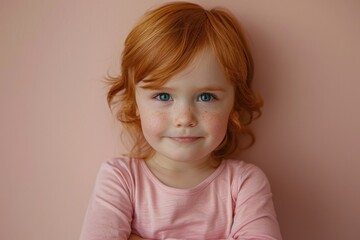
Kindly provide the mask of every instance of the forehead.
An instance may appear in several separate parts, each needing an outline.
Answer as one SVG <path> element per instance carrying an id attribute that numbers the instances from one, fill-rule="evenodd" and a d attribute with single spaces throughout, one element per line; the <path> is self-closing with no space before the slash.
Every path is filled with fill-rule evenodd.
<path id="1" fill-rule="evenodd" d="M 216 56 L 211 49 L 206 48 L 198 54 L 194 59 L 185 69 L 174 76 L 173 79 L 182 78 L 186 78 L 190 76 L 194 79 L 202 79 L 207 80 L 212 82 L 216 82 L 225 79 L 225 76 Z"/>
<path id="2" fill-rule="evenodd" d="M 184 85 L 198 87 L 208 87 L 206 86 L 214 87 L 223 88 L 232 86 L 231 82 L 227 79 L 219 62 L 216 56 L 212 50 L 208 48 L 203 49 L 205 50 L 200 51 L 190 63 L 184 69 L 173 76 L 159 86 L 159 85 L 151 81 L 147 82 L 146 80 L 139 83 L 139 87 L 151 88 L 155 87 L 156 88 L 161 86 L 168 87 L 172 87 L 179 84 Z"/>

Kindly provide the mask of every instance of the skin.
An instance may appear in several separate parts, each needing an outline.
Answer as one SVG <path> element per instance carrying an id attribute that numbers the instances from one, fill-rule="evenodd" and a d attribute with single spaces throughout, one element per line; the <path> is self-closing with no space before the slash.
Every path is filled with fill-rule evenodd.
<path id="1" fill-rule="evenodd" d="M 225 136 L 230 113 L 233 107 L 234 97 L 234 87 L 223 73 L 214 53 L 209 49 L 204 49 L 188 67 L 173 77 L 159 89 L 144 89 L 145 83 L 141 81 L 136 87 L 136 100 L 143 133 L 147 141 L 155 151 L 154 155 L 145 161 L 148 167 L 156 177 L 166 185 L 177 188 L 190 188 L 195 187 L 215 171 L 218 163 L 211 158 L 211 153 L 221 143 Z M 141 239 L 133 234 L 130 239 Z"/>

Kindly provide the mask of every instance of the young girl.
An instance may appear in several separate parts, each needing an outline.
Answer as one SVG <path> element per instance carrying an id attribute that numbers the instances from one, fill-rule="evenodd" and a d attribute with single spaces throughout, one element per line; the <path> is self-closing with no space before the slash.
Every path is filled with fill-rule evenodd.
<path id="1" fill-rule="evenodd" d="M 229 155 L 237 148 L 239 134 L 247 134 L 253 138 L 248 126 L 256 116 L 260 115 L 261 99 L 250 89 L 253 75 L 253 62 L 239 24 L 231 14 L 221 9 L 206 10 L 193 3 L 178 2 L 164 5 L 146 14 L 130 33 L 126 40 L 122 60 L 120 77 L 111 79 L 111 87 L 108 93 L 108 102 L 117 113 L 117 117 L 132 136 L 135 144 L 129 155 L 113 159 L 103 164 L 99 172 L 93 194 L 86 215 L 80 240 L 162 239 L 282 239 L 273 206 L 271 190 L 267 179 L 261 170 L 253 165 L 238 160 L 228 159 Z"/>

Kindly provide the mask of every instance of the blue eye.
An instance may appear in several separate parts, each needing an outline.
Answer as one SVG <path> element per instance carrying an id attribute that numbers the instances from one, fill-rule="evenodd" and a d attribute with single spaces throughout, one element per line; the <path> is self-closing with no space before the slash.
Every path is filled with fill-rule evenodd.
<path id="1" fill-rule="evenodd" d="M 208 102 L 216 99 L 216 98 L 213 94 L 207 93 L 203 93 L 199 95 L 198 99 L 199 101 Z"/>
<path id="2" fill-rule="evenodd" d="M 155 98 L 156 99 L 160 101 L 170 101 L 171 99 L 171 98 L 170 94 L 166 93 L 160 93 L 156 95 Z"/>

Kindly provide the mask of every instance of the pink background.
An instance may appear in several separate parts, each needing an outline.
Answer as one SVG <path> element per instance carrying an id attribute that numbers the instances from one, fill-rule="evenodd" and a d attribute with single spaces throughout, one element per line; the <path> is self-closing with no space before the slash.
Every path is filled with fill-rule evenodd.
<path id="1" fill-rule="evenodd" d="M 1 111 L 0 138 L 1 163 L 0 168 L 0 239 L 12 240 L 27 239 L 73 240 L 78 239 L 83 217 L 99 165 L 103 161 L 118 154 L 124 148 L 119 145 L 114 122 L 105 102 L 106 87 L 101 81 L 107 72 L 118 73 L 117 65 L 124 38 L 138 18 L 148 9 L 164 1 L 150 0 L 106 0 L 49 1 L 1 0 L 0 5 L 0 107 Z M 224 1 L 196 1 L 207 6 L 222 5 L 232 10 L 243 23 L 251 40 L 256 66 L 256 89 L 263 94 L 265 101 L 263 116 L 254 126 L 258 139 L 256 146 L 240 155 L 241 159 L 256 163 L 267 173 L 272 185 L 275 203 L 283 235 L 285 240 L 318 240 L 359 239 L 360 235 L 360 126 L 360 73 L 360 4 L 359 0 L 299 1 L 277 0 L 278 1 L 228 0 Z"/>

